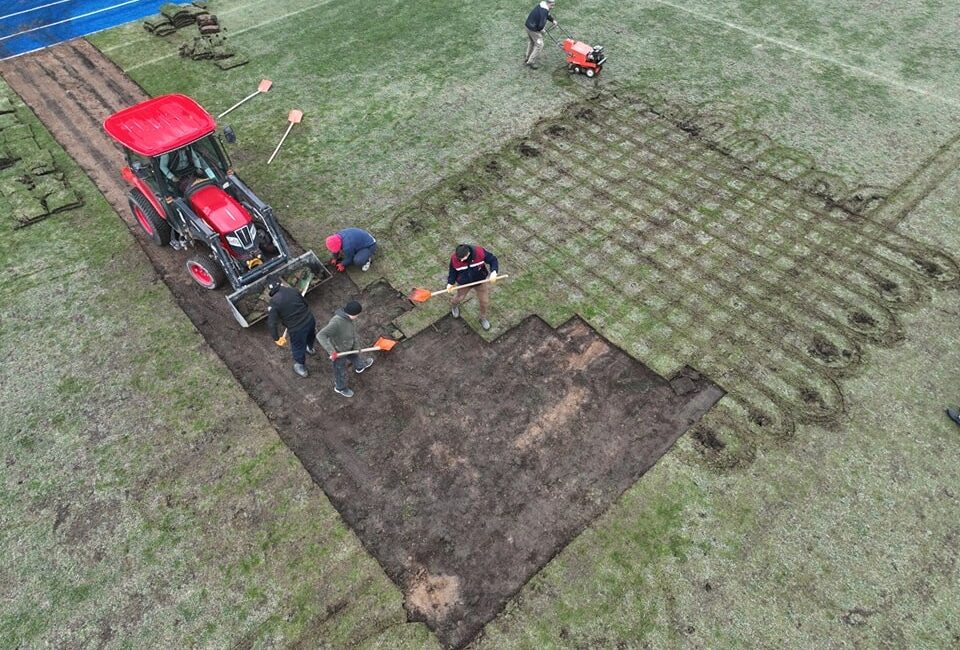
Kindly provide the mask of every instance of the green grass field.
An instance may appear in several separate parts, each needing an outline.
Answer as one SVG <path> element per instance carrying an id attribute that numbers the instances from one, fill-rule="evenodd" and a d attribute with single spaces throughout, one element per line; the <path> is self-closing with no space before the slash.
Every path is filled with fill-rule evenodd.
<path id="1" fill-rule="evenodd" d="M 520 66 L 526 3 L 391 2 L 212 0 L 211 6 L 251 64 L 226 72 L 175 55 L 183 34 L 160 40 L 132 24 L 90 38 L 149 93 L 187 92 L 216 114 L 271 77 L 275 87 L 228 117 L 241 139 L 229 150 L 238 168 L 302 245 L 321 250 L 325 235 L 344 224 L 371 228 L 384 245 L 376 269 L 398 289 L 441 281 L 449 249 L 459 238 L 481 238 L 519 278 L 496 292 L 493 336 L 534 312 L 555 323 L 577 312 L 611 340 L 662 374 L 689 363 L 729 391 L 705 424 L 720 444 L 689 434 L 527 585 L 474 644 L 479 648 L 790 647 L 951 647 L 960 644 L 960 431 L 942 412 L 960 401 L 957 283 L 902 273 L 916 290 L 909 300 L 886 306 L 858 283 L 858 271 L 880 267 L 887 244 L 930 259 L 954 258 L 958 245 L 960 84 L 955 7 L 946 1 L 887 3 L 560 0 L 555 13 L 577 38 L 606 45 L 611 59 L 599 85 L 567 75 L 556 47 L 536 73 Z M 9 273 L 0 283 L 0 439 L 5 466 L 2 497 L 0 647 L 435 647 L 426 627 L 405 622 L 403 598 L 174 302 L 117 216 L 21 104 L 17 109 L 84 197 L 85 206 L 18 230 L 0 220 L 0 255 Z M 885 198 L 873 209 L 822 234 L 822 254 L 787 281 L 772 261 L 741 281 L 723 279 L 726 268 L 784 235 L 761 219 L 775 199 L 769 187 L 801 197 L 777 212 L 783 225 L 806 207 L 828 225 L 837 200 L 867 186 Z M 707 125 L 719 115 L 738 139 L 716 140 L 742 165 L 694 167 L 717 149 L 684 144 L 664 149 L 684 155 L 679 167 L 648 165 L 630 152 L 686 134 L 677 124 Z M 847 368 L 820 367 L 803 355 L 805 331 L 856 342 L 857 360 Z M 891 317 L 897 337 L 862 335 L 831 311 L 846 305 Z M 733 216 L 699 210 L 713 180 L 738 183 Z M 571 116 L 570 105 L 587 106 L 599 92 L 612 117 L 593 131 Z M 789 178 L 788 162 L 799 160 L 834 192 L 815 207 L 806 177 Z M 305 113 L 274 165 L 265 165 L 293 107 Z M 442 306 L 411 313 L 403 327 L 411 335 L 442 314 Z M 621 194 L 610 168 L 643 178 L 645 192 Z M 670 201 L 671 230 L 635 230 Z M 605 187 L 607 204 L 569 179 L 581 173 Z M 797 388 L 821 394 L 823 418 L 791 394 Z M 548 151 L 533 163 L 516 153 L 527 140 Z M 486 187 L 483 200 L 463 201 L 459 187 Z M 766 143 L 759 158 L 743 151 L 749 134 Z M 494 180 L 482 172 L 492 160 L 510 173 Z M 776 424 L 772 433 L 747 416 L 757 412 Z M 568 128 L 565 137 L 544 135 L 549 124 Z M 714 233 L 712 244 L 694 245 L 699 232 Z M 729 308 L 738 296 L 756 309 Z"/>

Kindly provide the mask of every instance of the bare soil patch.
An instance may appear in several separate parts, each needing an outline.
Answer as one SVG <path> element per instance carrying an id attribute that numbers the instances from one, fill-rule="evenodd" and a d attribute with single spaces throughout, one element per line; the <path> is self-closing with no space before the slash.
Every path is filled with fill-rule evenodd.
<path id="1" fill-rule="evenodd" d="M 723 393 L 695 371 L 685 371 L 668 382 L 606 341 L 577 318 L 555 330 L 533 316 L 492 343 L 486 343 L 462 321 L 447 317 L 378 360 L 368 372 L 349 377 L 357 396 L 348 400 L 335 394 L 328 360 L 309 359 L 310 377 L 304 380 L 293 374 L 288 350 L 276 348 L 261 325 L 244 332 L 227 312 L 223 293 L 201 290 L 182 272 L 183 257 L 172 250 L 142 246 L 189 318 L 261 408 L 362 541 L 404 593 L 410 619 L 426 621 L 446 647 L 465 645 L 526 581 L 643 474 Z M 120 157 L 99 126 L 104 116 L 147 97 L 92 47 L 80 40 L 0 65 L 0 71 L 87 172 L 134 231 L 119 174 Z M 339 275 L 308 296 L 321 326 L 334 309 L 355 298 L 365 304 L 359 327 L 366 341 L 394 333 L 393 320 L 413 306 L 384 282 L 360 292 L 347 276 Z"/>

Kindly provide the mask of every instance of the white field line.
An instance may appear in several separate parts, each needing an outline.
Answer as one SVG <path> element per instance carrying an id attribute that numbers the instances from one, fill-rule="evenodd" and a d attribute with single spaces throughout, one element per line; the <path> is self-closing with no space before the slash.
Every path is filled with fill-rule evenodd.
<path id="1" fill-rule="evenodd" d="M 772 43 L 784 49 L 812 58 L 821 60 L 863 76 L 871 78 L 892 86 L 955 106 L 960 107 L 960 100 L 943 96 L 920 87 L 904 83 L 894 78 L 888 77 L 861 67 L 850 64 L 829 55 L 807 49 L 795 44 L 756 31 L 748 27 L 740 25 L 664 0 L 652 0 L 657 3 L 688 14 L 702 20 L 722 25 L 730 29 L 744 33 L 758 39 Z"/>
<path id="2" fill-rule="evenodd" d="M 57 5 L 72 1 L 73 0 L 58 0 L 56 1 L 34 7 L 2 16 L 0 16 L 0 21 L 13 17 Z"/>
<path id="3" fill-rule="evenodd" d="M 252 25 L 242 29 L 230 32 L 230 36 L 237 36 L 242 34 L 268 25 L 322 6 L 334 0 L 321 0 L 315 4 L 271 19 L 258 24 Z M 178 51 L 155 58 L 151 60 L 142 62 L 124 69 L 124 72 L 129 72 L 158 62 L 179 55 Z"/>
<path id="4" fill-rule="evenodd" d="M 55 22 L 47 24 L 5 36 L 0 37 L 0 41 L 6 40 L 18 36 L 70 22 L 78 19 L 112 10 L 124 6 L 142 1 L 140 0 L 127 0 L 118 4 L 96 10 Z"/>
<path id="5" fill-rule="evenodd" d="M 221 17 L 250 7 L 268 2 L 272 2 L 272 0 L 256 0 L 248 4 L 231 7 L 217 12 L 217 16 Z M 129 42 L 120 43 L 101 50 L 105 54 L 114 50 L 133 45 L 136 45 L 144 41 L 127 41 Z M 149 34 L 145 40 L 152 38 Z"/>

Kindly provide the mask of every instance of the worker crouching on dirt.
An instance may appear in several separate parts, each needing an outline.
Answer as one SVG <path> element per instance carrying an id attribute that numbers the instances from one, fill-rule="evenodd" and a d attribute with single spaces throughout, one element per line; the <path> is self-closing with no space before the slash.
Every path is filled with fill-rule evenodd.
<path id="1" fill-rule="evenodd" d="M 328 352 L 333 363 L 335 392 L 347 398 L 352 397 L 354 393 L 347 385 L 346 376 L 348 366 L 353 365 L 356 373 L 362 373 L 372 365 L 374 360 L 368 356 L 357 354 L 339 357 L 341 353 L 360 349 L 355 322 L 362 310 L 362 306 L 357 301 L 351 301 L 342 308 L 337 310 L 327 325 L 321 329 L 317 335 L 317 339 L 322 347 Z"/>
<path id="2" fill-rule="evenodd" d="M 479 305 L 480 326 L 485 330 L 489 330 L 491 326 L 486 316 L 489 299 L 489 285 L 496 282 L 499 268 L 499 263 L 495 255 L 479 246 L 459 244 L 450 260 L 446 291 L 453 294 L 451 314 L 454 318 L 460 318 L 460 303 L 464 300 L 471 290 L 475 291 Z M 489 279 L 488 283 L 467 287 L 460 286 L 482 281 Z"/>
<path id="3" fill-rule="evenodd" d="M 278 328 L 282 324 L 287 330 L 285 336 L 290 343 L 294 364 L 294 372 L 304 378 L 308 376 L 305 354 L 315 355 L 316 321 L 306 301 L 299 291 L 277 280 L 268 285 L 270 300 L 268 311 L 268 327 L 273 340 L 279 345 L 284 345 Z"/>
<path id="4" fill-rule="evenodd" d="M 557 22 L 550 12 L 554 6 L 555 2 L 548 0 L 541 2 L 531 10 L 525 22 L 525 26 L 529 40 L 524 59 L 524 64 L 533 69 L 538 69 L 539 65 L 537 61 L 542 51 L 544 43 L 544 30 L 548 21 L 557 26 Z"/>
<path id="5" fill-rule="evenodd" d="M 353 265 L 360 267 L 361 271 L 366 272 L 370 267 L 371 259 L 377 248 L 377 243 L 374 237 L 366 231 L 359 228 L 346 228 L 326 238 L 326 247 L 334 256 L 330 262 L 339 272 L 344 272 L 348 266 Z"/>

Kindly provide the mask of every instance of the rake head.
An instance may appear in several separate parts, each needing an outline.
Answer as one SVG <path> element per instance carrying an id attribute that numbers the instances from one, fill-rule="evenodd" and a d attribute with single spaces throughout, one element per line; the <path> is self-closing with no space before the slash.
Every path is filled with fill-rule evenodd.
<path id="1" fill-rule="evenodd" d="M 389 351 L 397 345 L 398 341 L 390 339 L 383 337 L 379 337 L 372 347 L 378 348 L 382 351 Z"/>
<path id="2" fill-rule="evenodd" d="M 418 288 L 414 288 L 408 296 L 409 299 L 414 302 L 424 302 L 428 300 L 432 297 L 432 292 L 428 289 Z"/>

